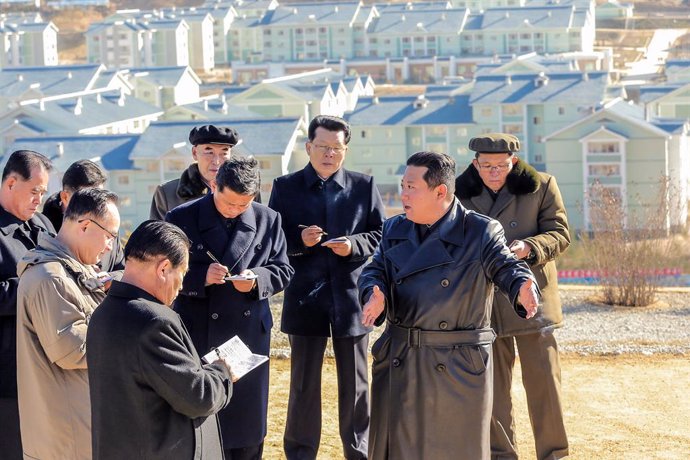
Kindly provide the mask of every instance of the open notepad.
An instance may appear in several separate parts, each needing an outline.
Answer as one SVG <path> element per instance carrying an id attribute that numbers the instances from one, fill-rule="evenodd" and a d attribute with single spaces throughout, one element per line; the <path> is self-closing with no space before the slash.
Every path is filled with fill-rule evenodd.
<path id="1" fill-rule="evenodd" d="M 230 339 L 215 349 L 203 356 L 203 360 L 209 364 L 220 359 L 224 359 L 230 366 L 233 381 L 237 380 L 263 363 L 268 361 L 268 357 L 264 355 L 254 354 L 238 336 L 235 336 Z"/>

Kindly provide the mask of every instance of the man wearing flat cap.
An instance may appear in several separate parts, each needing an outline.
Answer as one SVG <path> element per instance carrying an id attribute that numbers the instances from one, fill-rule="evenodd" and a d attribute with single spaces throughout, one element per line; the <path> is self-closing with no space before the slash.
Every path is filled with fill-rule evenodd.
<path id="1" fill-rule="evenodd" d="M 456 195 L 465 207 L 498 220 L 503 226 L 510 249 L 518 258 L 527 262 L 535 276 L 542 294 L 543 304 L 534 318 L 527 320 L 515 316 L 508 299 L 499 295 L 494 297 L 492 325 L 498 337 L 493 346 L 494 372 L 494 397 L 491 430 L 491 457 L 497 459 L 518 459 L 511 395 L 512 374 L 517 346 L 538 459 L 554 459 L 568 456 L 568 443 L 563 420 L 560 382 L 561 376 L 559 357 L 553 330 L 562 326 L 563 319 L 558 289 L 555 259 L 571 244 L 565 208 L 555 177 L 539 172 L 515 155 L 520 149 L 520 143 L 516 136 L 499 133 L 491 133 L 470 139 L 469 148 L 476 152 L 473 162 L 456 180 Z"/>
<path id="2" fill-rule="evenodd" d="M 234 129 L 227 127 L 219 127 L 212 125 L 206 125 L 192 129 L 189 135 L 189 141 L 192 146 L 192 155 L 195 162 L 184 171 L 179 179 L 174 179 L 158 186 L 154 194 L 150 212 L 150 219 L 163 220 L 166 213 L 179 205 L 201 197 L 212 191 L 216 175 L 221 164 L 230 157 L 232 148 L 240 142 L 239 135 Z"/>

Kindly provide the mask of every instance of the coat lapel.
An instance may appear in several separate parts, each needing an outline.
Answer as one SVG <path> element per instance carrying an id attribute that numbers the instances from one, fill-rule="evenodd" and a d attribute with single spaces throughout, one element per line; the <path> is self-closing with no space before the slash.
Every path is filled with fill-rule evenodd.
<path id="1" fill-rule="evenodd" d="M 221 261 L 226 264 L 231 274 L 235 274 L 243 269 L 240 262 L 256 237 L 256 220 L 253 205 L 240 215 L 229 238 L 230 244 L 227 245 L 223 253 Z"/>
<path id="2" fill-rule="evenodd" d="M 472 197 L 470 199 L 475 208 L 480 213 L 488 216 L 491 210 L 494 205 L 494 202 L 489 193 L 483 186 L 480 194 Z"/>
<path id="3" fill-rule="evenodd" d="M 501 190 L 496 200 L 487 215 L 490 217 L 495 218 L 512 202 L 515 200 L 515 195 L 509 192 L 505 185 Z M 489 193 L 484 191 L 483 193 Z"/>
<path id="4" fill-rule="evenodd" d="M 407 219 L 386 238 L 405 240 L 387 250 L 386 256 L 398 269 L 394 276 L 396 281 L 424 270 L 455 262 L 448 249 L 448 244 L 459 246 L 462 245 L 464 233 L 462 228 L 464 215 L 460 202 L 456 198 L 447 220 L 433 234 L 428 236 L 420 245 L 413 223 Z"/>
<path id="5" fill-rule="evenodd" d="M 220 214 L 216 211 L 213 196 L 210 194 L 201 199 L 199 213 L 199 232 L 204 246 L 217 258 L 222 261 L 222 257 L 229 242 L 229 235 Z M 192 242 L 196 245 L 197 242 Z"/>

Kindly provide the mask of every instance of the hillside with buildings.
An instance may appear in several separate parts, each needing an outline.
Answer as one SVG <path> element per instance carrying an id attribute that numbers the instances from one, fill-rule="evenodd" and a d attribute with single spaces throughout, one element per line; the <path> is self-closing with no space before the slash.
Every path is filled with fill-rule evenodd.
<path id="1" fill-rule="evenodd" d="M 279 2 L 275 0 L 208 1 L 193 8 L 115 9 L 133 4 L 47 10 L 43 13 L 5 13 L 0 31 L 6 45 L 0 52 L 0 144 L 3 153 L 25 147 L 46 153 L 57 165 L 55 184 L 68 164 L 85 156 L 99 160 L 109 173 L 109 186 L 122 197 L 123 228 L 132 228 L 147 217 L 152 193 L 159 183 L 179 176 L 192 160 L 186 133 L 201 122 L 235 126 L 244 141 L 235 151 L 258 158 L 262 167 L 264 199 L 268 198 L 274 178 L 295 170 L 306 162 L 305 126 L 315 114 L 344 116 L 354 128 L 346 167 L 374 175 L 387 205 L 393 210 L 399 205 L 398 184 L 407 157 L 422 148 L 448 152 L 463 169 L 471 160 L 467 139 L 489 131 L 505 131 L 521 138 L 525 160 L 557 176 L 574 230 L 588 227 L 588 211 L 582 200 L 593 183 L 602 181 L 631 208 L 647 206 L 637 198 L 644 197 L 662 174 L 669 177 L 684 203 L 688 202 L 690 170 L 690 60 L 687 54 L 688 32 L 676 1 L 651 11 L 646 4 L 597 3 L 587 0 L 457 0 L 450 2 L 381 3 L 345 2 Z M 687 218 L 687 205 L 669 209 L 668 228 L 683 227 Z M 662 7 L 669 10 L 658 20 L 681 20 L 680 27 L 639 29 L 641 23 L 652 24 Z"/>

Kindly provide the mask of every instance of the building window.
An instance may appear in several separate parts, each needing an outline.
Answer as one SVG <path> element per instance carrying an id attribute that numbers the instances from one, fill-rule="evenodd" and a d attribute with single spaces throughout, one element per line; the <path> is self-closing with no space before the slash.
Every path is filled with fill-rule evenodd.
<path id="1" fill-rule="evenodd" d="M 504 116 L 520 116 L 522 113 L 522 109 L 521 105 L 517 104 L 505 104 L 503 105 L 502 106 L 502 112 Z"/>
<path id="2" fill-rule="evenodd" d="M 456 135 L 460 137 L 464 137 L 467 136 L 467 128 L 463 127 L 458 127 L 456 130 Z"/>
<path id="3" fill-rule="evenodd" d="M 129 207 L 132 205 L 132 201 L 131 197 L 127 196 L 121 196 L 119 199 L 119 205 L 123 207 Z"/>
<path id="4" fill-rule="evenodd" d="M 590 177 L 603 177 L 620 176 L 621 170 L 620 164 L 610 164 L 601 163 L 597 164 L 592 164 L 588 165 L 588 173 Z"/>
<path id="5" fill-rule="evenodd" d="M 130 185 L 130 177 L 127 175 L 121 175 L 117 177 L 117 181 L 118 185 L 125 186 Z"/>
<path id="6" fill-rule="evenodd" d="M 589 154 L 616 154 L 620 153 L 620 143 L 616 141 L 594 141 L 587 144 L 587 150 Z"/>
<path id="7" fill-rule="evenodd" d="M 540 117 L 535 116 L 534 118 L 533 116 L 533 124 L 535 125 L 539 125 L 541 122 Z"/>
<path id="8" fill-rule="evenodd" d="M 493 115 L 493 111 L 492 108 L 488 107 L 482 107 L 480 112 L 482 117 L 490 117 Z"/>
<path id="9" fill-rule="evenodd" d="M 559 107 L 558 108 L 558 115 L 564 115 L 565 113 L 565 107 L 561 107 L 563 106 Z"/>
<path id="10" fill-rule="evenodd" d="M 259 160 L 259 163 L 260 169 L 267 170 L 271 169 L 271 161 L 269 160 Z"/>

